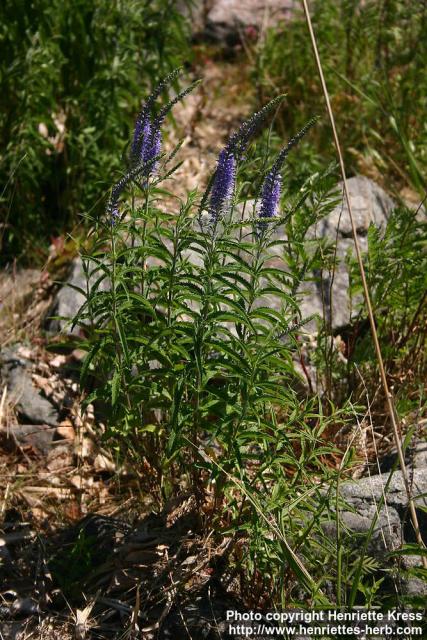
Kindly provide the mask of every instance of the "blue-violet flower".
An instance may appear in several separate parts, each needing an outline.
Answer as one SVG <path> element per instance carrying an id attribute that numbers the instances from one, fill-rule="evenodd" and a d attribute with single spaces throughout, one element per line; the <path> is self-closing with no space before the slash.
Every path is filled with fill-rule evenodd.
<path id="1" fill-rule="evenodd" d="M 111 212 L 110 221 L 112 226 L 115 226 L 120 217 L 118 206 L 117 204 L 112 207 L 110 214 Z"/>
<path id="2" fill-rule="evenodd" d="M 236 173 L 236 161 L 234 156 L 227 146 L 220 153 L 218 158 L 216 170 L 213 181 L 210 199 L 209 211 L 211 224 L 216 224 L 219 218 L 226 213 L 231 201 L 234 192 Z"/>
<path id="3" fill-rule="evenodd" d="M 261 199 L 258 212 L 260 218 L 272 218 L 278 215 L 282 184 L 281 171 L 288 155 L 291 150 L 301 139 L 306 133 L 315 123 L 317 119 L 313 118 L 293 137 L 289 141 L 282 149 L 278 155 L 272 167 L 265 177 L 261 190 Z M 266 227 L 266 223 L 262 221 L 258 221 L 258 230 L 260 234 Z"/>
<path id="4" fill-rule="evenodd" d="M 261 200 L 259 212 L 260 217 L 267 218 L 274 218 L 278 213 L 281 191 L 282 182 L 280 174 L 278 174 L 272 170 L 267 174 L 262 187 Z"/>

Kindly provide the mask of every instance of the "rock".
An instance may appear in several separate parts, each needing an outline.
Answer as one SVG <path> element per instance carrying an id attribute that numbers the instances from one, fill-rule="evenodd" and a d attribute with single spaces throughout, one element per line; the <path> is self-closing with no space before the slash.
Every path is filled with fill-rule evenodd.
<path id="1" fill-rule="evenodd" d="M 419 442 L 414 445 L 408 446 L 405 452 L 405 459 L 408 469 L 427 469 L 427 442 Z M 382 473 L 389 472 L 392 468 L 397 458 L 397 450 L 395 449 L 380 459 L 380 470 Z M 376 466 L 375 465 L 374 471 L 375 473 Z"/>
<path id="2" fill-rule="evenodd" d="M 260 30 L 277 24 L 279 20 L 289 20 L 296 5 L 295 0 L 215 0 L 207 14 L 205 30 L 206 35 L 217 41 L 223 42 L 227 44 L 236 44 L 241 38 L 242 33 L 245 29 L 256 28 L 249 35 L 255 34 Z"/>
<path id="3" fill-rule="evenodd" d="M 401 523 L 399 515 L 395 509 L 390 507 L 386 510 L 384 509 L 380 510 L 379 516 L 371 537 L 367 550 L 368 554 L 378 557 L 383 557 L 387 551 L 399 547 L 402 541 L 401 530 Z M 362 538 L 368 534 L 373 519 L 376 513 L 376 506 L 368 501 L 363 507 L 358 504 L 356 512 L 350 511 L 344 511 L 340 512 L 341 526 L 351 541 L 356 545 L 363 544 Z M 336 523 L 331 521 L 323 524 L 323 528 L 328 537 L 333 538 L 336 536 Z"/>
<path id="4" fill-rule="evenodd" d="M 13 438 L 16 445 L 23 448 L 30 447 L 37 453 L 46 456 L 50 451 L 54 434 L 54 429 L 46 424 L 32 425 L 28 425 L 14 424 L 9 427 L 8 432 L 9 437 Z"/>
<path id="5" fill-rule="evenodd" d="M 350 298 L 348 293 L 349 281 L 348 271 L 345 261 L 347 254 L 355 255 L 354 243 L 352 235 L 351 226 L 345 199 L 327 216 L 316 224 L 308 233 L 308 239 L 325 239 L 329 244 L 336 243 L 336 250 L 338 262 L 333 278 L 325 272 L 320 280 L 320 273 L 311 273 L 312 280 L 304 283 L 299 289 L 302 294 L 301 305 L 301 310 L 303 317 L 308 317 L 314 314 L 318 314 L 331 324 L 332 330 L 337 330 L 350 324 L 352 311 Z M 394 207 L 394 202 L 379 185 L 370 179 L 362 176 L 355 176 L 347 180 L 350 197 L 361 252 L 367 251 L 367 232 L 371 223 L 375 224 L 378 228 L 385 229 L 389 217 Z M 309 323 L 306 327 L 311 330 L 315 329 L 315 321 Z M 362 301 L 360 296 L 353 304 Z M 342 191 L 342 182 L 338 186 Z"/>
<path id="6" fill-rule="evenodd" d="M 187 20 L 190 24 L 191 31 L 194 37 L 200 35 L 204 32 L 206 18 L 207 8 L 205 0 L 192 0 L 190 4 L 187 0 L 178 0 L 177 5 L 177 9 Z"/>
<path id="7" fill-rule="evenodd" d="M 83 294 L 69 286 L 70 285 L 78 287 L 84 290 L 86 286 L 86 280 L 81 259 L 77 258 L 73 260 L 68 278 L 63 284 L 56 297 L 53 305 L 48 313 L 48 322 L 47 327 L 49 332 L 56 333 L 65 333 L 69 335 L 78 334 L 78 327 L 71 328 L 70 321 L 77 313 L 80 308 L 83 304 L 85 299 Z"/>
<path id="8" fill-rule="evenodd" d="M 398 574 L 401 579 L 401 589 L 405 594 L 414 596 L 423 597 L 427 596 L 427 582 L 413 575 L 413 571 L 417 569 L 421 569 L 422 565 L 420 557 L 416 555 L 405 555 L 400 558 L 403 571 Z"/>
<path id="9" fill-rule="evenodd" d="M 31 362 L 19 354 L 18 348 L 4 348 L 0 354 L 0 375 L 2 383 L 7 385 L 8 391 L 7 400 L 14 405 L 20 417 L 28 423 L 32 425 L 43 425 L 56 426 L 59 420 L 59 415 L 57 410 L 51 402 L 40 393 L 40 390 L 35 387 L 32 381 L 30 370 Z"/>
<path id="10" fill-rule="evenodd" d="M 359 236 L 366 236 L 369 226 L 372 223 L 379 227 L 385 227 L 390 214 L 394 207 L 394 202 L 379 185 L 369 178 L 362 176 L 355 176 L 347 180 L 348 187 L 356 229 Z M 332 212 L 318 223 L 318 233 L 321 237 L 325 237 L 334 242 L 337 232 L 340 238 L 352 238 L 352 231 L 346 203 L 343 196 L 343 205 L 339 204 Z M 339 190 L 343 190 L 342 181 L 338 186 Z"/>
<path id="11" fill-rule="evenodd" d="M 427 595 L 427 585 L 426 581 L 420 578 L 414 577 L 405 577 L 401 579 L 401 583 L 400 587 L 402 592 L 403 593 L 408 596 L 416 596 L 419 598 L 425 598 Z"/>
<path id="12" fill-rule="evenodd" d="M 422 469 L 427 470 L 427 442 L 419 442 L 413 450 L 412 459 L 412 465 L 414 469 Z"/>
<path id="13" fill-rule="evenodd" d="M 47 315 L 46 322 L 46 327 L 49 333 L 60 333 L 68 335 L 80 335 L 80 330 L 79 326 L 71 327 L 71 321 L 75 316 L 85 301 L 85 296 L 75 288 L 86 290 L 87 283 L 82 261 L 79 256 L 71 262 L 69 274 L 63 285 L 59 290 L 51 307 Z M 89 286 L 93 287 L 102 273 L 98 272 L 89 279 Z M 108 290 L 109 286 L 109 281 L 105 278 L 99 285 L 99 290 L 104 291 Z M 90 268 L 93 269 L 92 263 Z"/>
<path id="14" fill-rule="evenodd" d="M 327 324 L 331 326 L 332 330 L 337 330 L 351 324 L 351 306 L 348 292 L 349 286 L 349 277 L 345 259 L 347 252 L 354 253 L 354 243 L 352 239 L 337 237 L 337 257 L 338 263 L 332 276 L 327 272 L 322 273 L 315 271 L 310 274 L 312 280 L 307 280 L 299 287 L 300 301 L 300 308 L 303 318 L 317 314 L 320 318 L 324 318 Z M 316 332 L 317 322 L 313 320 L 305 325 L 306 330 Z M 359 244 L 362 251 L 367 249 L 366 238 L 359 238 Z"/>
<path id="15" fill-rule="evenodd" d="M 341 485 L 341 496 L 350 504 L 354 506 L 359 513 L 363 513 L 364 505 L 378 503 L 382 496 L 389 474 L 383 474 L 369 477 L 365 477 L 357 481 L 346 482 Z M 407 508 L 407 498 L 401 471 L 396 471 L 393 475 L 387 493 L 387 504 L 395 509 L 402 516 Z M 422 495 L 427 493 L 427 476 L 423 469 L 415 469 L 411 475 L 411 482 L 414 499 L 416 505 L 427 506 L 427 498 Z"/>
<path id="16" fill-rule="evenodd" d="M 369 553 L 380 556 L 386 552 L 400 547 L 403 542 L 410 542 L 414 540 L 414 535 L 408 513 L 408 503 L 401 471 L 396 471 L 393 475 L 386 495 L 387 507 L 383 506 L 379 511 L 378 517 L 369 546 Z M 377 510 L 377 506 L 383 495 L 389 474 L 382 474 L 343 483 L 340 490 L 341 497 L 352 511 L 342 510 L 341 515 L 343 524 L 351 534 L 367 534 Z M 424 539 L 427 533 L 427 520 L 422 509 L 427 506 L 427 500 L 425 496 L 427 489 L 427 476 L 423 470 L 414 470 L 411 484 L 413 497 L 419 516 L 421 532 Z M 335 522 L 330 522 L 324 526 L 331 534 L 335 526 Z"/>

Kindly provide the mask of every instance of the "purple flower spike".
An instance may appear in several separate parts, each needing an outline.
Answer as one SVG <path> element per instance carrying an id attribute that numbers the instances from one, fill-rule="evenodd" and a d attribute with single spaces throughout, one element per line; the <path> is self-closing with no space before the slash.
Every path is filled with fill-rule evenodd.
<path id="1" fill-rule="evenodd" d="M 280 174 L 276 172 L 273 167 L 267 175 L 264 181 L 261 192 L 261 200 L 258 212 L 259 218 L 271 219 L 278 215 L 279 209 L 282 182 Z M 263 221 L 257 221 L 258 234 L 262 234 L 265 230 L 267 226 L 267 223 Z"/>
<path id="2" fill-rule="evenodd" d="M 141 160 L 145 163 L 154 162 L 150 165 L 150 169 L 149 173 L 151 174 L 155 172 L 158 163 L 153 161 L 160 155 L 161 149 L 161 145 L 162 137 L 160 129 L 155 129 L 157 130 L 152 131 L 150 136 L 147 141 L 142 150 L 141 156 Z"/>
<path id="3" fill-rule="evenodd" d="M 120 217 L 120 215 L 117 204 L 111 209 L 111 214 L 110 221 L 112 226 L 115 226 Z"/>
<path id="4" fill-rule="evenodd" d="M 136 157 L 138 153 L 138 149 L 140 142 L 142 136 L 143 124 L 138 118 L 135 124 L 135 125 L 133 138 L 131 148 L 131 153 L 133 157 Z"/>
<path id="5" fill-rule="evenodd" d="M 271 170 L 267 175 L 263 183 L 261 201 L 259 212 L 259 216 L 263 218 L 273 218 L 278 214 L 281 191 L 281 176 Z"/>
<path id="6" fill-rule="evenodd" d="M 230 203 L 234 191 L 236 172 L 236 162 L 233 154 L 227 147 L 219 153 L 216 171 L 213 182 L 210 200 L 209 212 L 210 216 L 210 223 L 215 224 L 221 216 L 225 214 Z"/>
<path id="7" fill-rule="evenodd" d="M 289 141 L 282 149 L 264 180 L 261 190 L 261 200 L 258 212 L 259 218 L 270 219 L 278 215 L 282 184 L 281 171 L 289 153 L 293 148 L 316 122 L 318 118 L 313 118 L 293 137 Z M 261 220 L 257 224 L 259 234 L 266 228 L 266 222 Z"/>
<path id="8" fill-rule="evenodd" d="M 151 135 L 151 123 L 149 117 L 145 116 L 143 120 L 138 119 L 135 126 L 134 135 L 131 150 L 132 156 L 136 162 L 142 160 L 144 156 L 144 151 L 149 143 Z"/>
<path id="9" fill-rule="evenodd" d="M 155 172 L 158 164 L 154 159 L 160 155 L 161 149 L 161 133 L 160 128 L 155 126 L 151 121 L 149 117 L 145 115 L 144 120 L 139 119 L 136 124 L 134 134 L 131 150 L 131 154 L 134 164 L 147 164 L 145 178 L 147 178 Z"/>

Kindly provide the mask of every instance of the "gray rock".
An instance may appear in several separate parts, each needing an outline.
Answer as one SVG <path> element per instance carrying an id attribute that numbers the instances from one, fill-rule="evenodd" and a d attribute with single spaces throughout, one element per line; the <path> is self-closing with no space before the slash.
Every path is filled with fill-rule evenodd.
<path id="1" fill-rule="evenodd" d="M 177 0 L 177 10 L 189 21 L 192 34 L 196 36 L 203 33 L 205 27 L 206 15 L 208 9 L 207 4 L 204 0 Z"/>
<path id="2" fill-rule="evenodd" d="M 416 577 L 404 577 L 401 581 L 401 589 L 404 594 L 408 596 L 416 596 L 421 598 L 427 596 L 427 583 L 426 581 Z"/>
<path id="3" fill-rule="evenodd" d="M 408 573 L 400 572 L 401 580 L 401 587 L 405 594 L 424 597 L 427 596 L 427 582 L 411 574 L 409 570 L 417 568 L 418 569 L 422 569 L 422 562 L 420 557 L 416 555 L 407 555 L 401 557 L 402 568 Z"/>
<path id="4" fill-rule="evenodd" d="M 341 495 L 348 503 L 353 505 L 359 513 L 362 513 L 367 504 L 373 504 L 378 503 L 382 496 L 389 474 L 382 474 L 369 477 L 365 477 L 359 480 L 344 483 L 341 487 Z M 401 516 L 407 508 L 407 498 L 401 471 L 396 471 L 393 475 L 387 493 L 387 504 L 395 509 Z M 415 504 L 422 506 L 427 506 L 427 498 L 422 495 L 427 493 L 427 476 L 423 469 L 415 469 L 411 475 L 411 486 Z"/>
<path id="5" fill-rule="evenodd" d="M 0 371 L 2 384 L 6 384 L 8 389 L 8 401 L 14 405 L 20 417 L 32 425 L 43 425 L 57 426 L 59 419 L 59 415 L 57 410 L 51 402 L 41 394 L 40 390 L 35 387 L 32 381 L 30 370 L 31 363 L 26 359 L 19 355 L 16 348 L 4 348 L 0 354 Z"/>
<path id="6" fill-rule="evenodd" d="M 355 176 L 347 180 L 347 182 L 353 215 L 358 236 L 366 236 L 370 224 L 385 228 L 390 214 L 394 207 L 394 202 L 379 185 L 369 178 L 362 176 Z M 318 234 L 322 237 L 326 237 L 333 242 L 338 234 L 338 238 L 352 238 L 352 232 L 347 205 L 343 196 L 343 203 L 339 205 L 327 216 L 318 223 Z M 337 187 L 342 191 L 342 182 Z"/>
<path id="7" fill-rule="evenodd" d="M 27 447 L 29 446 L 38 453 L 43 455 L 47 455 L 51 448 L 55 429 L 45 424 L 33 425 L 28 425 L 14 424 L 9 427 L 8 432 L 9 437 L 13 438 L 15 444 L 21 447 Z"/>
<path id="8" fill-rule="evenodd" d="M 379 558 L 383 558 L 386 552 L 400 546 L 402 542 L 402 525 L 399 515 L 395 509 L 389 507 L 387 510 L 383 509 L 380 510 L 377 521 L 372 532 L 367 549 L 368 555 L 372 555 Z M 340 522 L 341 530 L 345 533 L 345 537 L 356 547 L 362 544 L 370 529 L 372 521 L 376 514 L 376 509 L 375 505 L 367 503 L 359 512 L 345 511 L 340 511 Z M 336 537 L 336 521 L 329 521 L 322 525 L 325 532 L 331 539 Z"/>
<path id="9" fill-rule="evenodd" d="M 314 272 L 310 274 L 312 279 L 305 282 L 299 287 L 301 314 L 306 318 L 316 313 L 320 318 L 324 318 L 328 325 L 334 330 L 347 326 L 351 323 L 355 308 L 362 300 L 362 295 L 355 300 L 351 300 L 349 294 L 349 275 L 346 263 L 346 255 L 355 255 L 354 243 L 353 239 L 337 236 L 337 263 L 334 274 Z M 367 251 L 367 238 L 359 235 L 359 245 L 362 252 Z M 316 322 L 312 321 L 305 326 L 313 332 L 316 328 Z"/>
<path id="10" fill-rule="evenodd" d="M 305 282 L 300 288 L 301 298 L 301 310 L 304 318 L 316 313 L 336 330 L 350 324 L 355 304 L 359 304 L 362 298 L 351 301 L 349 295 L 349 276 L 346 264 L 346 255 L 355 255 L 355 251 L 347 205 L 344 200 L 331 213 L 309 230 L 308 239 L 320 238 L 331 244 L 336 244 L 337 265 L 333 275 L 313 273 L 311 281 Z M 354 176 L 347 181 L 354 219 L 360 248 L 362 252 L 367 250 L 367 232 L 371 223 L 384 230 L 395 203 L 378 184 L 363 176 Z M 306 326 L 311 330 L 315 330 L 315 321 Z M 342 182 L 338 186 L 342 191 Z"/>
<path id="11" fill-rule="evenodd" d="M 71 328 L 70 321 L 76 314 L 84 302 L 85 299 L 83 294 L 67 285 L 76 286 L 84 290 L 86 287 L 86 280 L 82 265 L 81 258 L 75 258 L 71 264 L 69 274 L 67 280 L 62 285 L 56 297 L 52 306 L 49 310 L 47 316 L 47 328 L 49 332 L 58 333 L 78 334 L 78 327 Z"/>
<path id="12" fill-rule="evenodd" d="M 340 495 L 344 502 L 352 511 L 344 510 L 340 513 L 343 525 L 352 534 L 367 534 L 375 515 L 378 515 L 369 547 L 369 552 L 378 555 L 400 547 L 402 543 L 410 541 L 413 535 L 408 512 L 408 502 L 401 471 L 396 471 L 393 475 L 386 494 L 386 504 L 379 509 L 378 505 L 383 495 L 389 474 L 385 474 L 362 478 L 363 479 L 343 483 L 340 490 Z M 426 507 L 427 477 L 423 470 L 413 470 L 411 481 L 412 493 L 416 507 L 419 507 L 421 533 L 424 538 L 427 532 L 427 524 L 426 519 L 421 517 L 422 513 L 421 507 Z M 327 527 L 334 528 L 335 523 L 327 523 Z"/>
<path id="13" fill-rule="evenodd" d="M 402 542 L 402 524 L 399 515 L 395 509 L 388 507 L 389 508 L 380 510 L 377 521 L 372 532 L 367 551 L 369 555 L 373 555 L 377 557 L 383 557 L 386 552 L 392 549 L 398 548 Z M 363 544 L 363 538 L 368 534 L 373 520 L 376 514 L 376 506 L 368 501 L 366 504 L 357 506 L 358 511 L 344 511 L 340 512 L 340 521 L 343 529 L 355 545 Z M 327 533 L 329 537 L 335 537 L 336 533 L 336 522 L 329 522 L 324 524 L 324 529 Z"/>
<path id="14" fill-rule="evenodd" d="M 412 460 L 412 464 L 413 468 L 418 469 L 422 469 L 427 470 L 427 442 L 419 442 L 415 447 L 413 451 Z"/>
<path id="15" fill-rule="evenodd" d="M 384 568 L 393 566 L 387 553 L 400 548 L 406 542 L 411 542 L 415 539 L 409 516 L 408 502 L 401 471 L 396 471 L 393 475 L 386 494 L 386 504 L 379 508 L 379 503 L 383 495 L 389 474 L 377 475 L 343 483 L 340 488 L 340 494 L 345 506 L 340 512 L 340 521 L 347 538 L 356 549 L 361 545 L 368 534 L 375 516 L 376 520 L 367 549 L 367 554 L 376 558 Z M 422 538 L 426 540 L 427 522 L 423 510 L 427 505 L 427 477 L 424 471 L 415 469 L 412 473 L 411 482 L 412 494 L 417 508 Z M 427 595 L 427 585 L 416 577 L 403 573 L 399 576 L 399 587 L 402 593 L 409 595 Z M 420 558 L 416 556 L 403 556 L 401 560 L 403 569 L 419 566 Z M 336 537 L 336 522 L 332 520 L 322 524 L 325 533 L 330 537 Z"/>
<path id="16" fill-rule="evenodd" d="M 405 452 L 405 461 L 408 469 L 427 469 L 427 442 L 423 441 L 412 445 L 408 446 Z M 383 457 L 380 461 L 380 471 L 383 473 L 390 471 L 397 459 L 397 450 L 393 449 L 392 451 Z M 374 472 L 375 474 L 375 467 Z"/>
<path id="17" fill-rule="evenodd" d="M 295 0 L 214 0 L 211 8 L 207 15 L 206 26 L 206 34 L 216 40 L 221 42 L 232 43 L 239 41 L 242 33 L 247 27 L 254 27 L 258 30 L 275 25 L 281 20 L 289 20 L 296 5 Z"/>
<path id="18" fill-rule="evenodd" d="M 78 326 L 72 327 L 71 322 L 85 301 L 85 296 L 79 291 L 75 287 L 86 292 L 87 282 L 81 258 L 77 257 L 72 261 L 68 276 L 59 290 L 52 305 L 47 314 L 47 319 L 46 326 L 49 333 L 62 333 L 68 335 L 79 335 L 80 330 Z M 89 278 L 89 286 L 93 287 L 102 274 L 100 271 Z M 99 290 L 104 291 L 108 290 L 110 285 L 109 280 L 105 279 L 99 284 Z M 93 269 L 93 263 L 90 268 Z"/>

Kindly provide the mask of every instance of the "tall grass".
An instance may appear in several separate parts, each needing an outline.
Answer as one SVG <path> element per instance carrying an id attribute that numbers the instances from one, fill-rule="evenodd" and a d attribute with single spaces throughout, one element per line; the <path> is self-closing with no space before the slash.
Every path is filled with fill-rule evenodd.
<path id="1" fill-rule="evenodd" d="M 374 178 L 388 189 L 400 190 L 410 185 L 422 198 L 426 189 L 427 143 L 425 119 L 427 87 L 426 42 L 427 9 L 425 3 L 415 3 L 408 0 L 394 0 L 390 2 L 343 0 L 326 0 L 312 3 L 312 17 L 338 128 L 344 141 L 345 163 L 349 173 L 359 172 Z M 282 135 L 301 126 L 310 114 L 318 112 L 323 96 L 302 14 L 291 22 L 267 32 L 258 44 L 246 43 L 253 62 L 253 75 L 261 102 L 280 91 L 287 93 L 288 107 L 276 124 Z M 310 146 L 306 146 L 304 156 L 317 163 L 319 156 L 334 158 L 329 126 L 326 119 L 319 126 Z"/>

